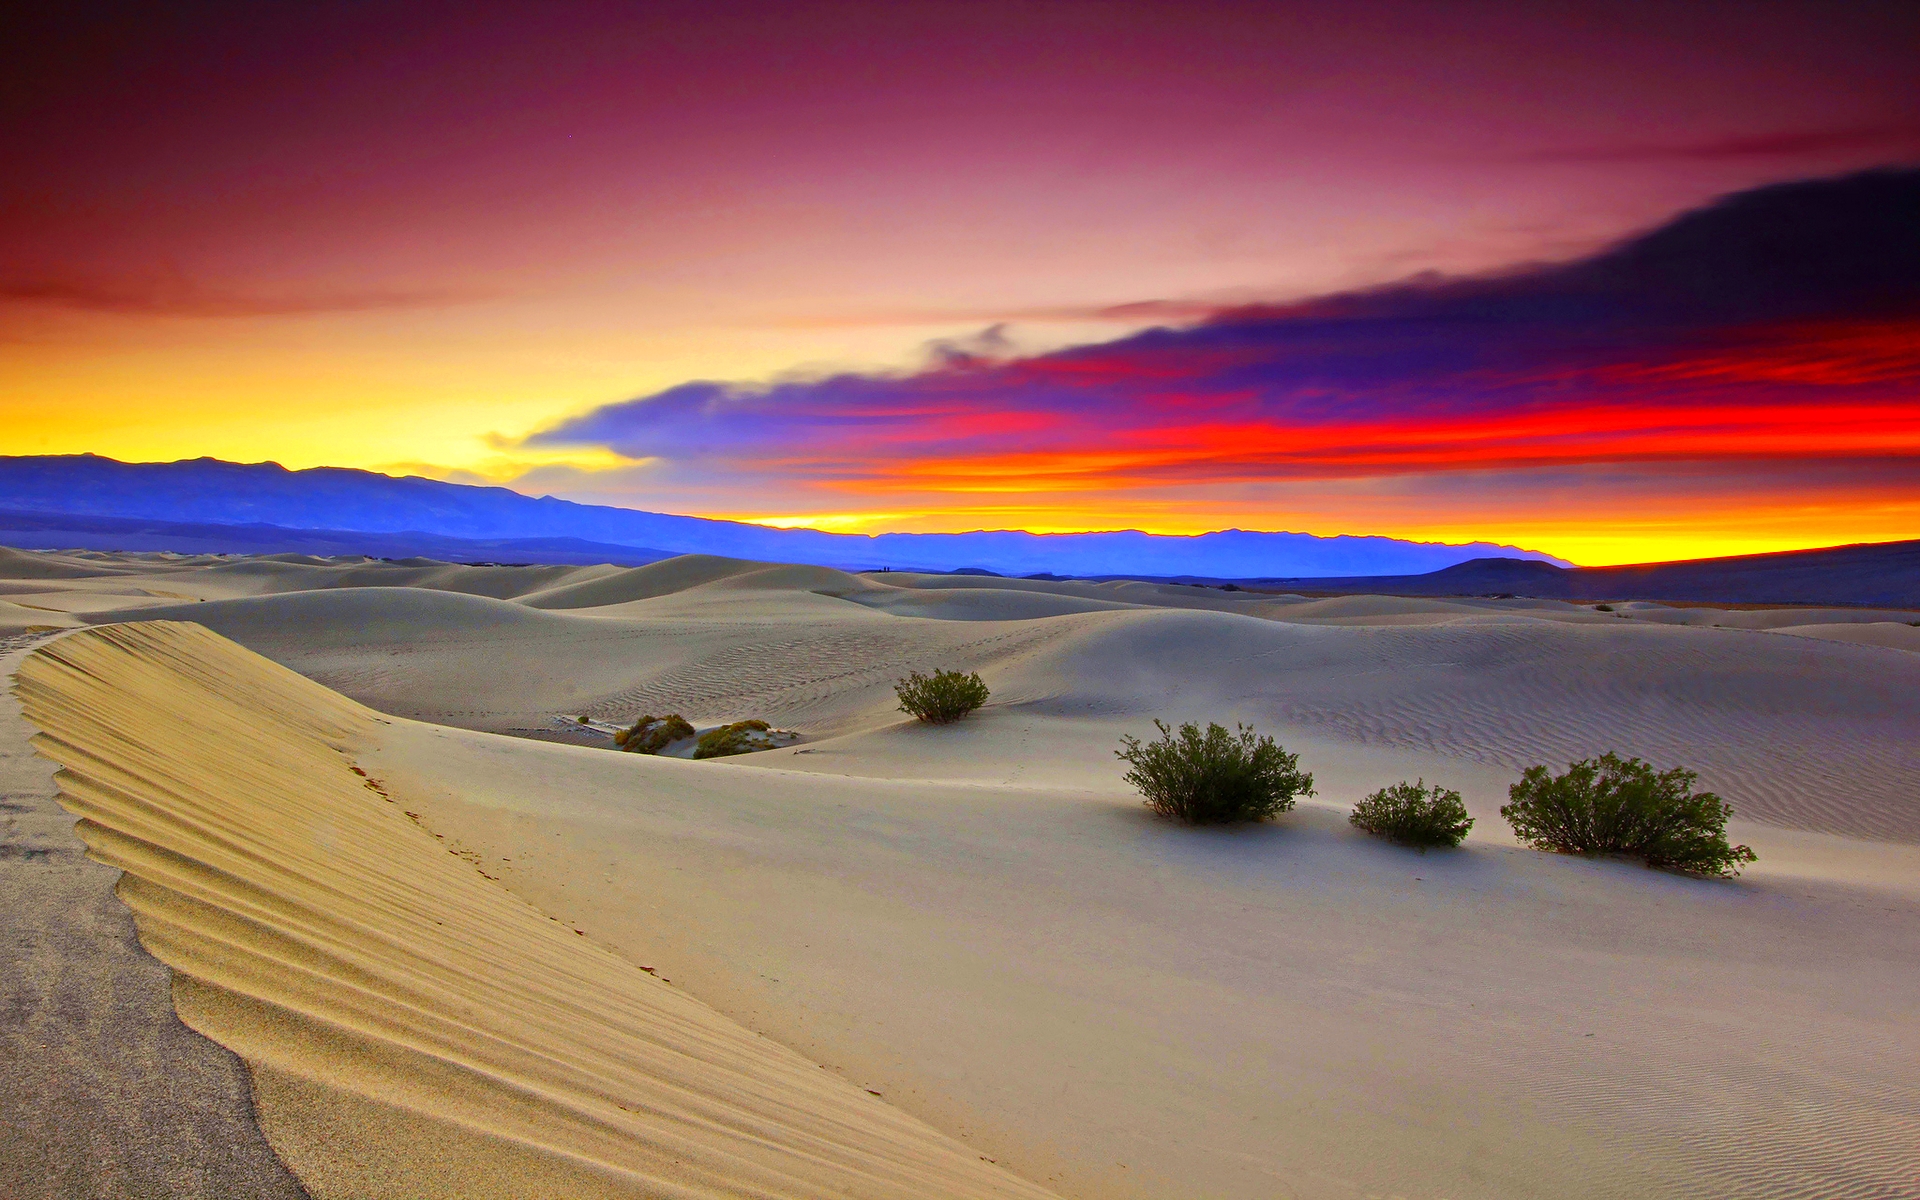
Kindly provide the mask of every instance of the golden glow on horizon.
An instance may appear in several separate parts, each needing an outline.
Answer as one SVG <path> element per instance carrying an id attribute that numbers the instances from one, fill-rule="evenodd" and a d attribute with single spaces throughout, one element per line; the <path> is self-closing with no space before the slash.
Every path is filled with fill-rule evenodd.
<path id="1" fill-rule="evenodd" d="M 1673 515 L 1653 506 L 1642 512 L 1618 511 L 1597 523 L 1582 516 L 1464 525 L 1399 525 L 1361 529 L 1315 520 L 1288 520 L 1284 514 L 1247 515 L 1241 520 L 1202 522 L 1166 519 L 1164 513 L 1129 521 L 1119 505 L 1071 520 L 1060 510 L 998 509 L 877 514 L 828 514 L 771 519 L 717 511 L 700 512 L 693 515 L 789 528 L 811 528 L 840 533 L 1019 531 L 1043 535 L 1130 530 L 1159 535 L 1190 536 L 1226 529 L 1307 533 L 1319 536 L 1359 535 L 1456 544 L 1486 542 L 1549 554 L 1588 567 L 1758 554 L 1845 544 L 1907 540 L 1920 528 L 1920 502 L 1900 501 L 1882 504 L 1798 506 L 1756 512 L 1732 509 L 1708 514 Z"/>
<path id="2" fill-rule="evenodd" d="M 451 467 L 431 462 L 395 462 L 369 465 L 366 469 L 393 476 L 415 475 L 458 482 L 472 482 L 475 478 L 491 485 L 511 488 L 514 482 L 543 467 L 561 467 L 571 471 L 588 472 L 641 468 L 656 465 L 660 460 L 654 458 L 632 459 L 600 447 L 572 447 L 548 451 L 517 447 L 474 460 L 463 466 Z M 489 437 L 484 440 L 490 443 L 500 439 Z"/>
<path id="3" fill-rule="evenodd" d="M 783 529 L 805 528 L 838 533 L 880 533 L 896 531 L 895 527 L 906 514 L 894 513 L 841 513 L 836 514 L 781 515 L 777 516 L 730 516 L 717 518 Z"/>
<path id="4" fill-rule="evenodd" d="M 786 335 L 742 352 L 737 337 L 683 331 L 640 343 L 600 327 L 529 333 L 513 312 L 464 309 L 457 328 L 432 313 L 219 322 L 79 317 L 26 330 L 30 337 L 0 344 L 0 454 L 98 453 L 126 461 L 159 461 L 210 456 L 241 462 L 275 461 L 291 469 L 341 466 L 513 487 L 596 503 L 852 533 L 1021 529 L 1041 534 L 1121 529 L 1187 535 L 1232 528 L 1512 545 L 1594 565 L 1692 558 L 1909 538 L 1920 528 L 1920 501 L 1845 487 L 1773 504 L 1732 495 L 1584 502 L 1444 504 L 1397 494 L 1393 484 L 1353 478 L 1289 484 L 1277 499 L 1156 497 L 1141 469 L 1209 453 L 1204 439 L 1123 451 L 899 461 L 886 478 L 835 480 L 811 512 L 804 496 L 756 498 L 769 507 L 729 512 L 698 492 L 653 491 L 645 482 L 655 464 L 595 447 L 536 449 L 520 445 L 525 434 L 623 395 L 643 394 L 693 378 L 768 375 L 797 360 L 826 358 L 825 342 L 805 347 Z M 1909 452 L 1916 434 L 1886 402 L 1824 409 L 1822 430 L 1763 429 L 1741 449 Z"/>

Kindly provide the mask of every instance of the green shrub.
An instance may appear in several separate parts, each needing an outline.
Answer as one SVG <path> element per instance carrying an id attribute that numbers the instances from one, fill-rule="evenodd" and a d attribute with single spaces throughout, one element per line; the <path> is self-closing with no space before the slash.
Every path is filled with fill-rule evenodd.
<path id="1" fill-rule="evenodd" d="M 1510 803 L 1500 810 L 1521 840 L 1535 847 L 1565 853 L 1624 855 L 1642 858 L 1650 866 L 1710 877 L 1729 877 L 1757 857 L 1749 847 L 1729 844 L 1724 828 L 1732 808 L 1712 792 L 1692 792 L 1698 775 L 1681 767 L 1658 773 L 1640 758 L 1621 758 L 1612 753 L 1570 764 L 1567 773 L 1552 777 L 1545 766 L 1530 766 L 1510 791 Z"/>
<path id="2" fill-rule="evenodd" d="M 750 719 L 714 728 L 700 736 L 692 758 L 702 759 L 736 755 L 769 748 L 773 744 L 770 737 L 771 727 L 765 720 Z"/>
<path id="3" fill-rule="evenodd" d="M 1155 720 L 1161 738 L 1145 744 L 1135 737 L 1124 737 L 1116 756 L 1132 766 L 1124 778 L 1141 792 L 1147 805 L 1158 815 L 1197 825 L 1266 819 L 1293 808 L 1296 796 L 1314 794 L 1312 775 L 1299 772 L 1297 754 L 1288 753 L 1270 737 L 1259 736 L 1242 724 L 1235 735 L 1217 723 L 1209 723 L 1204 734 L 1196 723 L 1184 723 L 1176 734 L 1163 722 Z"/>
<path id="4" fill-rule="evenodd" d="M 989 697 L 989 689 L 978 674 L 939 669 L 930 676 L 914 671 L 896 685 L 900 711 L 906 712 L 927 723 L 938 724 L 950 723 L 981 707 Z"/>
<path id="5" fill-rule="evenodd" d="M 1458 792 L 1435 785 L 1428 787 L 1422 779 L 1412 784 L 1402 782 L 1380 790 L 1361 800 L 1350 816 L 1351 823 L 1369 833 L 1405 844 L 1422 847 L 1459 845 L 1474 824 Z"/>
<path id="6" fill-rule="evenodd" d="M 657 754 L 672 742 L 692 736 L 696 731 L 681 714 L 675 713 L 662 717 L 642 716 L 627 730 L 616 733 L 614 740 L 617 747 L 629 752 Z"/>

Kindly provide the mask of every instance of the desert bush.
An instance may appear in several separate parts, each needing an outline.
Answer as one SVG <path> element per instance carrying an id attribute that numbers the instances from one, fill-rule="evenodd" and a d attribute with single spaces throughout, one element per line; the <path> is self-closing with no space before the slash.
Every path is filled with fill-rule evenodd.
<path id="1" fill-rule="evenodd" d="M 768 748 L 772 743 L 768 735 L 772 729 L 765 720 L 750 719 L 714 728 L 700 736 L 693 754 L 695 760 L 735 755 Z"/>
<path id="2" fill-rule="evenodd" d="M 1598 612 L 1605 612 L 1612 613 L 1614 609 L 1612 605 L 1606 603 L 1594 604 L 1594 610 Z"/>
<path id="3" fill-rule="evenodd" d="M 982 706 L 990 695 L 987 686 L 977 673 L 962 673 L 950 670 L 937 670 L 931 676 L 913 672 L 895 685 L 900 709 L 927 723 L 944 724 L 952 722 Z"/>
<path id="4" fill-rule="evenodd" d="M 1403 781 L 1367 796 L 1357 804 L 1350 817 L 1351 823 L 1369 833 L 1413 846 L 1457 846 L 1474 825 L 1458 792 L 1435 785 L 1429 787 L 1422 779 L 1412 784 Z"/>
<path id="5" fill-rule="evenodd" d="M 627 730 L 616 733 L 614 740 L 616 745 L 624 751 L 656 755 L 670 743 L 695 734 L 694 728 L 682 715 L 675 713 L 660 717 L 647 715 L 640 718 Z"/>
<path id="6" fill-rule="evenodd" d="M 1314 794 L 1312 775 L 1298 771 L 1298 755 L 1287 752 L 1272 739 L 1240 725 L 1236 735 L 1217 723 L 1209 723 L 1204 733 L 1196 723 L 1183 723 L 1177 734 L 1163 722 L 1155 720 L 1160 739 L 1146 743 L 1128 735 L 1115 755 L 1131 765 L 1124 778 L 1141 792 L 1148 807 L 1158 815 L 1193 824 L 1223 823 L 1266 819 L 1293 808 L 1297 796 Z"/>
<path id="7" fill-rule="evenodd" d="M 1710 877 L 1729 877 L 1757 857 L 1749 847 L 1728 843 L 1724 826 L 1732 808 L 1714 793 L 1692 791 L 1697 774 L 1680 767 L 1657 773 L 1645 761 L 1609 754 L 1569 764 L 1567 772 L 1553 777 L 1545 766 L 1530 766 L 1510 789 L 1510 803 L 1500 810 L 1521 840 L 1537 848 L 1567 853 L 1621 855 L 1641 858 L 1650 866 Z"/>

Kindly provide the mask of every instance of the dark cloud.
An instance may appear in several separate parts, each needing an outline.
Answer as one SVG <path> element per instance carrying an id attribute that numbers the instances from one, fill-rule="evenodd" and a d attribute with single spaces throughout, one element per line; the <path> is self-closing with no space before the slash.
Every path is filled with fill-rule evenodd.
<path id="1" fill-rule="evenodd" d="M 630 456 L 713 462 L 718 469 L 829 480 L 999 475 L 1005 486 L 1070 487 L 1107 482 L 1253 481 L 1286 477 L 1762 455 L 1788 458 L 1818 444 L 1842 452 L 1822 414 L 1850 404 L 1851 435 L 1885 448 L 1919 432 L 1920 170 L 1887 170 L 1741 192 L 1583 260 L 1469 279 L 1428 279 L 1285 305 L 1232 307 L 1183 328 L 1156 328 L 1116 341 L 1007 361 L 950 353 L 922 371 L 743 384 L 693 383 L 596 411 L 535 436 L 537 444 L 603 444 Z"/>
<path id="2" fill-rule="evenodd" d="M 1920 307 L 1920 169 L 1882 169 L 1834 179 L 1784 183 L 1737 193 L 1584 260 L 1471 279 L 1422 278 L 1408 283 L 1273 308 L 1249 307 L 1216 315 L 1215 322 L 1285 324 L 1317 317 L 1365 322 L 1452 320 L 1487 328 L 1600 325 L 1680 332 L 1709 325 L 1817 317 L 1856 317 Z"/>

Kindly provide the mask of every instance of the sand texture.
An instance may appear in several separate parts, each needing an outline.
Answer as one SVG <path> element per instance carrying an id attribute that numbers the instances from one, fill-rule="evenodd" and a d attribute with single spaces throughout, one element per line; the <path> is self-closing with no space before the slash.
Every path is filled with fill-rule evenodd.
<path id="1" fill-rule="evenodd" d="M 757 1036 L 539 912 L 440 844 L 352 769 L 352 751 L 379 723 L 368 711 L 193 625 L 154 622 L 73 635 L 37 652 L 19 670 L 17 687 L 41 751 L 61 764 L 60 788 L 94 857 L 126 871 L 119 893 L 135 914 L 143 943 L 175 972 L 174 999 L 186 1022 L 244 1057 L 254 1075 L 265 1133 L 314 1196 L 1041 1196 L 1047 1194 L 799 1056 Z"/>
<path id="2" fill-rule="evenodd" d="M 113 893 L 121 872 L 86 859 L 71 816 L 57 804 L 52 763 L 32 752 L 18 703 L 10 691 L 0 692 L 0 909 L 7 933 L 0 945 L 0 1175 L 0 1195 L 12 1200 L 258 1197 L 267 1200 L 303 1195 L 257 1129 L 247 1073 L 234 1054 L 182 1025 L 172 1009 L 167 969 L 140 948 L 129 912 Z M 9 677 L 35 638 L 0 639 L 0 677 Z"/>
<path id="3" fill-rule="evenodd" d="M 896 721 L 890 684 L 907 670 L 949 666 L 985 671 L 998 698 L 1050 726 L 1043 747 L 940 763 L 932 773 L 1026 780 L 1110 776 L 1114 740 L 1157 717 L 1252 721 L 1346 742 L 1514 770 L 1620 749 L 1667 765 L 1684 762 L 1733 802 L 1739 819 L 1850 837 L 1920 843 L 1920 655 L 1886 643 L 1884 610 L 1725 611 L 1632 603 L 1611 614 L 1554 601 L 1342 597 L 1312 600 L 1143 583 L 1076 584 L 961 576 L 868 575 L 688 555 L 642 568 L 562 568 L 596 574 L 572 584 L 542 573 L 512 600 L 465 589 L 504 590 L 514 568 L 395 567 L 396 578 L 429 578 L 435 586 L 394 586 L 378 569 L 244 561 L 165 576 L 164 591 L 201 591 L 206 602 L 152 606 L 153 580 L 133 610 L 84 612 L 91 622 L 139 615 L 196 621 L 385 712 L 494 732 L 547 733 L 564 713 L 627 721 L 645 712 L 682 711 L 699 726 L 755 716 L 831 738 L 878 734 Z M 832 768 L 854 774 L 896 774 L 882 742 L 836 742 Z M 1828 626 L 1853 617 L 1861 634 L 1815 639 L 1769 628 L 1805 626 L 1811 613 Z M 287 579 L 328 586 L 285 592 Z"/>
<path id="4" fill-rule="evenodd" d="M 572 996 L 555 971 L 606 988 L 605 1012 L 660 992 L 805 1060 L 799 1074 L 960 1140 L 960 1156 L 1076 1198 L 1920 1199 L 1920 655 L 1904 647 L 1914 612 L 1371 596 L 1308 598 L 1177 586 L 839 572 L 691 555 L 631 570 L 49 553 L 0 578 L 37 611 L 103 628 L 62 638 L 189 704 L 100 696 L 81 781 L 154 773 L 173 804 L 205 805 L 209 779 L 245 782 L 245 859 L 264 906 L 298 903 L 269 928 L 275 961 L 299 965 L 298 987 L 226 951 L 174 950 L 154 933 L 193 923 L 127 892 L 149 945 L 176 970 L 182 1015 L 255 1065 L 266 1133 L 310 1186 L 336 1142 L 373 1162 L 382 1136 L 396 1161 L 481 1162 L 508 1122 L 417 1062 L 481 1051 L 427 1021 L 400 1062 L 314 1048 L 343 1028 L 387 1052 L 359 1007 L 296 1028 L 241 1011 L 236 972 L 298 993 L 251 1003 L 304 1014 L 353 992 L 304 983 L 309 971 L 392 982 L 400 950 L 333 929 L 406 930 L 409 1012 L 445 1012 L 564 1069 L 568 1090 L 533 1069 L 521 1146 L 574 1137 L 632 1068 L 595 1032 L 591 1073 L 575 1068 L 586 1017 L 542 1023 L 513 989 Z M 1710 882 L 1519 848 L 1496 813 L 1521 768 L 1609 751 L 1692 767 L 1736 808 L 1731 833 L 1762 856 L 1737 882 Z M 1258 828 L 1190 830 L 1152 820 L 1122 780 L 1113 747 L 1159 718 L 1249 722 L 1299 751 L 1320 795 Z M 1460 789 L 1478 824 L 1461 850 L 1420 855 L 1358 834 L 1345 813 L 1368 790 L 1417 776 Z M 755 716 L 803 734 L 797 746 L 705 763 L 613 753 L 607 731 L 667 711 L 703 726 Z M 892 681 L 937 666 L 981 671 L 994 697 L 960 724 L 935 730 L 896 711 Z M 315 681 L 273 671 L 208 635 L 177 632 L 178 654 L 150 644 L 153 617 L 196 622 Z M 32 686 L 55 698 L 93 686 L 50 668 Z M 431 1132 L 394 1134 L 403 1103 Z"/>

